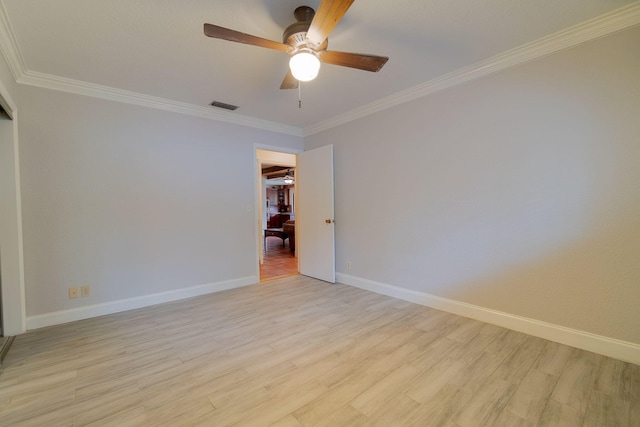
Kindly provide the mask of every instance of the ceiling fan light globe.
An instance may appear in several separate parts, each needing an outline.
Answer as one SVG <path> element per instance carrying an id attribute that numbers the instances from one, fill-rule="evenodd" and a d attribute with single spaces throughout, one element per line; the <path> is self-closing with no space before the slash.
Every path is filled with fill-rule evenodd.
<path id="1" fill-rule="evenodd" d="M 314 79 L 317 77 L 320 67 L 320 62 L 317 56 L 308 52 L 300 52 L 291 57 L 289 64 L 290 69 L 292 74 L 297 80 L 306 82 Z"/>

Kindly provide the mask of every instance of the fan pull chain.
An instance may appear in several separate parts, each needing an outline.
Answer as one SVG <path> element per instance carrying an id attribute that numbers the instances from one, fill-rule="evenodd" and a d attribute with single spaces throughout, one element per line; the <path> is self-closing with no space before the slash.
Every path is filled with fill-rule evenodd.
<path id="1" fill-rule="evenodd" d="M 301 88 L 302 84 L 299 80 L 298 85 L 298 93 L 299 109 L 303 108 L 302 107 L 301 94 Z"/>

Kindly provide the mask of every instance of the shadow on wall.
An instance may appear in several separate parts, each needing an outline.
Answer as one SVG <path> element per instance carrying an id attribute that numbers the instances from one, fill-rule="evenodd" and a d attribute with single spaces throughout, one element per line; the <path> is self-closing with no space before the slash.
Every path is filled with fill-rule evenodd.
<path id="1" fill-rule="evenodd" d="M 507 268 L 492 275 L 451 285 L 446 297 L 456 300 L 470 303 L 547 322 L 635 343 L 640 343 L 640 251 L 640 211 L 620 220 L 564 247 L 555 248 L 553 252 L 519 265 Z"/>

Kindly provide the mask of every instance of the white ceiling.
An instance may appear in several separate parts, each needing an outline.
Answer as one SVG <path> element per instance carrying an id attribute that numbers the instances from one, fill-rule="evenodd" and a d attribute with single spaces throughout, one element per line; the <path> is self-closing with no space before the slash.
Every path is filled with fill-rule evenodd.
<path id="1" fill-rule="evenodd" d="M 116 89 L 125 94 L 134 93 L 146 97 L 158 97 L 180 106 L 206 108 L 212 99 L 240 106 L 233 114 L 248 120 L 258 119 L 302 129 L 327 121 L 492 57 L 598 16 L 636 2 L 628 0 L 426 0 L 383 1 L 356 0 L 329 38 L 329 49 L 389 56 L 390 60 L 378 74 L 324 64 L 316 80 L 302 85 L 303 109 L 298 108 L 297 90 L 280 90 L 279 86 L 287 70 L 288 58 L 285 53 L 209 38 L 203 35 L 203 24 L 207 22 L 281 42 L 283 28 L 295 21 L 293 10 L 302 3 L 316 8 L 320 0 L 185 0 L 1 0 L 8 34 L 13 36 L 14 62 L 20 62 L 24 73 L 38 78 L 63 80 L 66 87 L 90 83 L 92 88 Z"/>

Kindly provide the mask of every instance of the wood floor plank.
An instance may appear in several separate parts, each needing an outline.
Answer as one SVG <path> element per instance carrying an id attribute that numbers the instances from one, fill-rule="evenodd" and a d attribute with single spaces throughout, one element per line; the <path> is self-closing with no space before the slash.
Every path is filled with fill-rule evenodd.
<path id="1" fill-rule="evenodd" d="M 259 375 L 251 375 L 242 380 L 227 384 L 221 388 L 214 387 L 208 397 L 216 408 L 224 407 L 235 401 L 243 398 L 244 393 L 251 392 L 257 390 L 268 389 L 271 384 L 284 378 L 294 378 L 298 380 L 301 378 L 291 373 L 295 372 L 296 367 L 289 362 L 285 362 L 270 369 L 270 370 Z M 310 382 L 306 377 L 302 383 Z M 215 380 L 210 383 L 215 384 Z"/>
<path id="2" fill-rule="evenodd" d="M 596 375 L 603 357 L 592 353 L 577 349 L 574 349 L 557 383 L 552 395 L 552 399 L 567 406 L 574 408 L 580 413 L 582 418 L 589 403 L 589 398 L 595 384 Z"/>
<path id="3" fill-rule="evenodd" d="M 411 384 L 406 391 L 407 396 L 420 403 L 427 403 L 447 385 L 451 383 L 453 378 L 463 371 L 465 367 L 463 363 L 447 358 L 442 360 L 432 368 L 417 377 Z"/>
<path id="4" fill-rule="evenodd" d="M 454 419 L 461 410 L 466 407 L 467 403 L 471 400 L 473 394 L 469 391 L 459 388 L 452 384 L 447 384 L 434 395 L 430 399 L 402 417 L 402 423 L 411 426 L 417 426 L 432 425 L 436 426 L 455 425 Z"/>
<path id="5" fill-rule="evenodd" d="M 402 424 L 409 425 L 409 415 L 417 413 L 417 412 L 420 407 L 419 403 L 402 393 L 397 394 L 388 401 L 383 403 L 372 413 L 367 415 L 369 420 L 368 425 L 379 427 L 385 427 L 400 423 Z"/>
<path id="6" fill-rule="evenodd" d="M 621 361 L 609 358 L 603 358 L 599 371 L 597 373 L 595 381 L 594 389 L 609 396 L 618 396 L 623 398 L 627 398 L 627 392 L 631 378 L 627 374 L 625 367 L 625 363 Z"/>
<path id="7" fill-rule="evenodd" d="M 262 387 L 246 391 L 240 394 L 240 398 L 229 400 L 224 403 L 216 403 L 212 397 L 209 398 L 215 409 L 212 413 L 200 418 L 205 420 L 210 425 L 229 425 L 238 421 L 251 411 L 262 406 L 261 405 L 272 401 L 273 396 L 266 388 Z"/>
<path id="8" fill-rule="evenodd" d="M 540 421 L 539 425 L 542 427 L 580 427 L 583 425 L 584 417 L 580 410 L 559 402 L 553 399 L 550 399 L 540 417 Z"/>
<path id="9" fill-rule="evenodd" d="M 34 394 L 31 398 L 13 401 L 13 399 L 8 407 L 4 407 L 0 413 L 0 425 L 27 425 L 40 426 L 50 424 L 74 425 L 74 412 L 70 410 L 74 402 L 74 396 L 73 389 L 62 388 L 54 391 L 48 391 Z"/>
<path id="10" fill-rule="evenodd" d="M 148 425 L 149 420 L 144 407 L 139 406 L 116 413 L 107 417 L 85 425 L 88 427 L 134 427 Z M 83 425 L 80 423 L 76 423 L 77 426 Z"/>
<path id="11" fill-rule="evenodd" d="M 361 413 L 370 416 L 375 413 L 379 407 L 389 401 L 397 394 L 405 388 L 407 383 L 411 382 L 415 378 L 419 371 L 414 367 L 407 365 L 402 365 L 383 378 L 372 386 L 367 389 L 349 403 Z"/>
<path id="12" fill-rule="evenodd" d="M 630 404 L 629 415 L 629 424 L 627 425 L 631 425 L 638 424 L 638 420 L 640 420 L 640 399 L 633 399 L 628 403 Z"/>
<path id="13" fill-rule="evenodd" d="M 529 337 L 511 353 L 504 360 L 497 368 L 493 375 L 515 384 L 519 384 L 535 363 L 545 345 L 545 340 L 533 337 Z"/>
<path id="14" fill-rule="evenodd" d="M 549 341 L 546 344 L 542 350 L 539 358 L 534 366 L 535 369 L 559 377 L 571 355 L 573 349 L 569 346 Z"/>
<path id="15" fill-rule="evenodd" d="M 541 415 L 550 398 L 557 381 L 557 378 L 552 375 L 532 368 L 527 374 L 521 382 L 506 406 L 505 410 L 529 422 L 534 425 L 538 423 Z"/>
<path id="16" fill-rule="evenodd" d="M 254 408 L 240 420 L 232 425 L 243 426 L 268 425 L 276 422 L 280 419 L 289 414 L 295 414 L 296 410 L 326 394 L 328 390 L 323 384 L 313 383 L 306 386 L 303 393 L 298 390 L 291 394 L 279 395 L 276 393 L 273 399 Z"/>
<path id="17" fill-rule="evenodd" d="M 113 415 L 122 412 L 126 412 L 142 405 L 142 398 L 138 386 L 129 386 L 110 393 L 105 393 L 96 398 L 74 403 L 72 411 L 75 415 L 75 421 L 76 425 L 85 425 L 109 418 Z"/>
<path id="18" fill-rule="evenodd" d="M 200 398 L 182 397 L 173 400 L 169 403 L 152 409 L 147 408 L 146 414 L 146 418 L 151 425 L 187 426 L 193 425 L 199 419 L 207 415 L 212 414 L 215 409 L 209 400 L 204 396 Z"/>
<path id="19" fill-rule="evenodd" d="M 624 400 L 616 399 L 611 396 L 594 389 L 590 395 L 590 401 L 585 413 L 583 427 L 595 427 L 599 426 L 616 427 L 628 425 L 629 417 L 630 403 Z"/>
<path id="20" fill-rule="evenodd" d="M 503 410 L 516 388 L 514 384 L 499 378 L 493 378 L 485 382 L 484 386 L 480 388 L 458 413 L 453 421 L 458 425 L 462 427 L 489 426 L 494 425 L 495 421 Z"/>
<path id="21" fill-rule="evenodd" d="M 526 426 L 637 426 L 640 418 L 640 367 L 513 331 L 340 284 L 332 285 L 303 276 L 295 276 L 241 288 L 36 330 L 17 336 L 0 373 L 0 425 L 30 426 L 116 425 L 121 426 L 179 426 L 274 425 L 282 427 L 319 426 L 431 426 L 463 427 L 485 425 Z"/>
<path id="22" fill-rule="evenodd" d="M 303 425 L 291 414 L 284 417 L 276 422 L 272 424 L 272 427 L 303 427 Z"/>
<path id="23" fill-rule="evenodd" d="M 325 421 L 356 397 L 365 391 L 371 388 L 384 372 L 379 371 L 374 368 L 378 359 L 372 356 L 361 362 L 357 367 L 351 365 L 349 371 L 343 372 L 341 380 L 336 383 L 329 385 L 321 379 L 318 381 L 328 387 L 328 392 L 311 402 L 305 405 L 294 412 L 294 416 L 304 425 L 315 425 Z M 389 366 L 385 371 L 391 368 Z"/>
<path id="24" fill-rule="evenodd" d="M 495 423 L 496 426 L 521 427 L 533 427 L 539 424 L 537 424 L 524 419 L 516 415 L 505 409 L 501 413 L 496 420 Z"/>
<path id="25" fill-rule="evenodd" d="M 500 377 L 494 376 L 499 366 L 503 363 L 504 359 L 495 355 L 485 351 L 468 364 L 462 369 L 457 372 L 451 379 L 451 383 L 458 385 L 458 387 L 467 389 L 473 392 L 475 392 L 482 388 L 486 382 L 491 378 L 496 379 Z"/>
<path id="26" fill-rule="evenodd" d="M 337 426 L 346 427 L 356 427 L 368 425 L 369 419 L 356 409 L 349 405 L 345 405 L 333 413 L 321 422 L 315 425 L 319 427 L 333 427 Z"/>

